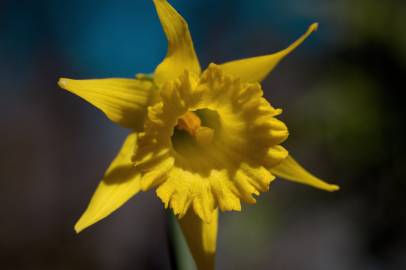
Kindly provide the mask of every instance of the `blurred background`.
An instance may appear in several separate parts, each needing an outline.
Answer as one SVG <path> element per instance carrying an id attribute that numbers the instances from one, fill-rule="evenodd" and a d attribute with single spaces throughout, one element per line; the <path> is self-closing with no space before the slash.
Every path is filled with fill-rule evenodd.
<path id="1" fill-rule="evenodd" d="M 319 30 L 282 62 L 262 84 L 266 95 L 273 105 L 285 109 L 281 117 L 287 123 L 291 134 L 285 145 L 298 160 L 318 176 L 340 185 L 342 189 L 335 193 L 328 193 L 290 182 L 276 181 L 268 193 L 261 194 L 256 205 L 244 205 L 242 213 L 226 213 L 221 216 L 219 234 L 217 263 L 218 269 L 330 270 L 381 269 L 406 269 L 406 248 L 405 115 L 404 90 L 406 70 L 406 1 L 355 0 L 223 1 L 208 0 L 192 1 L 173 0 L 173 4 L 188 21 L 202 65 L 270 53 L 283 49 L 305 31 L 312 22 L 320 22 Z M 2 176 L 0 182 L 0 269 L 170 269 L 167 244 L 165 211 L 153 192 L 139 194 L 114 214 L 79 235 L 74 234 L 73 226 L 85 208 L 104 171 L 118 150 L 128 131 L 114 125 L 102 113 L 79 98 L 59 89 L 56 83 L 59 77 L 81 78 L 131 77 L 140 72 L 152 72 L 166 53 L 166 42 L 151 1 L 123 0 L 20 1 L 1 0 L 0 7 L 0 167 Z"/>

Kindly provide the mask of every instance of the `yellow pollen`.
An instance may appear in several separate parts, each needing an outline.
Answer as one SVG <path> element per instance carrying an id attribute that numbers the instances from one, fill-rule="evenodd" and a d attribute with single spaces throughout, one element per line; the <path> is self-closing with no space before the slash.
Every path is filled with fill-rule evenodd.
<path id="1" fill-rule="evenodd" d="M 198 115 L 193 112 L 189 111 L 179 118 L 176 127 L 177 129 L 186 131 L 188 134 L 194 137 L 199 145 L 203 146 L 208 145 L 212 142 L 214 133 L 214 130 L 208 127 L 202 126 L 201 124 L 201 120 Z"/>

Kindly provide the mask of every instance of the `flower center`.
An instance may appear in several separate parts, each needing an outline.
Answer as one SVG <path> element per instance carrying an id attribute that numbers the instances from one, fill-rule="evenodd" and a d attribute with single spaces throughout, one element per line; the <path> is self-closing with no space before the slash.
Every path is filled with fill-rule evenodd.
<path id="1" fill-rule="evenodd" d="M 220 121 L 217 112 L 207 109 L 201 109 L 194 111 L 189 111 L 187 112 L 179 118 L 173 132 L 172 140 L 172 144 L 175 150 L 180 154 L 187 155 L 199 149 L 206 148 L 212 145 L 220 126 Z"/>
<path id="2" fill-rule="evenodd" d="M 202 126 L 202 122 L 198 115 L 195 112 L 189 111 L 179 118 L 176 127 L 176 129 L 185 131 L 196 140 L 197 144 L 201 146 L 205 146 L 211 144 L 214 135 L 214 131 L 211 127 Z"/>

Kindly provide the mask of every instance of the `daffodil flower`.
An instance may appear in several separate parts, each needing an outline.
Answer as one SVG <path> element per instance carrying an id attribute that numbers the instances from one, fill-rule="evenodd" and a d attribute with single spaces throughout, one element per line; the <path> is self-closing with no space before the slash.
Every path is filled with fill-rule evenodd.
<path id="1" fill-rule="evenodd" d="M 131 130 L 116 158 L 112 162 L 95 192 L 86 210 L 74 227 L 79 232 L 111 214 L 139 192 L 154 189 L 166 208 L 170 207 L 178 219 L 196 263 L 199 269 L 213 269 L 215 254 L 219 211 L 241 211 L 241 201 L 251 204 L 256 202 L 255 196 L 268 190 L 271 182 L 277 177 L 305 184 L 328 191 L 338 190 L 338 186 L 329 184 L 313 176 L 298 164 L 280 144 L 288 138 L 288 130 L 285 124 L 276 118 L 283 111 L 273 107 L 264 97 L 260 83 L 280 61 L 306 39 L 317 28 L 317 24 L 312 24 L 305 34 L 284 50 L 272 54 L 233 61 L 217 65 L 212 63 L 203 72 L 196 55 L 187 23 L 166 0 L 153 0 L 168 42 L 168 53 L 151 76 L 140 74 L 130 79 L 117 78 L 82 80 L 60 78 L 59 86 L 81 97 L 101 110 L 113 122 Z"/>

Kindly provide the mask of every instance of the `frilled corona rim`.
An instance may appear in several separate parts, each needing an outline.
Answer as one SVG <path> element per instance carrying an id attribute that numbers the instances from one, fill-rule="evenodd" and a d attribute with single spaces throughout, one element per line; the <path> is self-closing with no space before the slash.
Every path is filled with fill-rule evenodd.
<path id="1" fill-rule="evenodd" d="M 210 64 L 199 78 L 185 71 L 178 79 L 164 83 L 160 92 L 160 99 L 149 108 L 143 132 L 138 133 L 136 145 L 132 159 L 135 165 L 142 173 L 141 188 L 145 190 L 157 186 L 157 194 L 166 207 L 171 207 L 179 217 L 183 217 L 191 206 L 204 222 L 210 222 L 214 211 L 218 207 L 222 210 L 241 210 L 240 200 L 250 203 L 255 203 L 254 195 L 268 190 L 270 183 L 275 177 L 268 171 L 287 157 L 288 153 L 280 144 L 288 137 L 288 131 L 286 125 L 275 117 L 282 111 L 274 108 L 263 97 L 263 92 L 259 83 L 242 83 L 239 79 L 224 73 L 218 65 Z M 210 143 L 204 145 L 194 144 L 187 140 L 182 140 L 174 147 L 174 138 L 178 119 L 188 112 L 197 112 L 214 131 L 214 136 Z M 213 119 L 212 114 L 218 116 Z"/>

